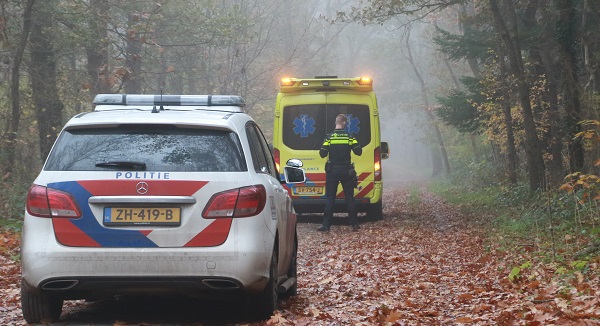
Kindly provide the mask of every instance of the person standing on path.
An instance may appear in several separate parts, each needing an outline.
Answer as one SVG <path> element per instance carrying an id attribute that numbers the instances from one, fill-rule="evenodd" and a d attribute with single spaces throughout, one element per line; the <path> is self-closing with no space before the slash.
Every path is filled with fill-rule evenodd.
<path id="1" fill-rule="evenodd" d="M 323 224 L 317 230 L 323 232 L 329 231 L 331 224 L 338 185 L 341 182 L 345 197 L 347 212 L 354 232 L 360 228 L 358 223 L 354 193 L 356 173 L 354 166 L 351 160 L 351 152 L 359 156 L 362 154 L 362 148 L 355 138 L 345 130 L 347 119 L 346 115 L 340 114 L 335 118 L 335 130 L 326 137 L 320 150 L 319 153 L 322 158 L 329 156 L 328 160 L 325 166 L 326 176 L 326 183 L 325 190 L 326 204 L 324 213 Z"/>

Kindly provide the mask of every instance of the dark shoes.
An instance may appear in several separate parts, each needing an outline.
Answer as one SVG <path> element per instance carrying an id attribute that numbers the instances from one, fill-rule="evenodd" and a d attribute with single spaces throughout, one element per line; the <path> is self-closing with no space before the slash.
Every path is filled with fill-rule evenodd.
<path id="1" fill-rule="evenodd" d="M 360 228 L 361 227 L 357 224 L 353 224 L 352 227 L 352 231 L 358 231 Z"/>
<path id="2" fill-rule="evenodd" d="M 329 231 L 329 227 L 327 227 L 323 225 L 322 225 L 316 229 L 318 230 L 316 231 L 323 232 L 327 232 Z"/>

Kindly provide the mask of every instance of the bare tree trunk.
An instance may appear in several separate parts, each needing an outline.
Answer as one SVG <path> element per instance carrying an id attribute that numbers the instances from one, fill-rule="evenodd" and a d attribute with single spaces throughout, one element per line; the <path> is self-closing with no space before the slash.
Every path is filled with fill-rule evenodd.
<path id="1" fill-rule="evenodd" d="M 596 0 L 584 0 L 582 6 L 581 28 L 583 52 L 584 57 L 583 61 L 586 72 L 588 76 L 588 80 L 584 88 L 588 91 L 588 95 L 594 92 L 600 92 L 600 69 L 596 63 L 595 56 L 600 50 L 600 41 L 597 35 L 597 27 L 600 22 L 600 2 Z"/>
<path id="2" fill-rule="evenodd" d="M 140 14 L 136 12 L 133 12 L 128 15 L 128 28 L 125 65 L 128 72 L 124 80 L 124 89 L 125 93 L 132 94 L 141 93 L 142 89 L 141 85 L 142 55 L 141 56 L 142 46 L 141 37 L 135 25 L 142 19 Z"/>
<path id="3" fill-rule="evenodd" d="M 530 101 L 530 90 L 526 79 L 524 67 L 522 59 L 520 45 L 518 41 L 518 34 L 516 16 L 513 5 L 512 0 L 505 0 L 504 3 L 509 17 L 508 21 L 511 27 L 510 31 L 500 11 L 497 0 L 489 0 L 490 5 L 497 31 L 501 37 L 506 48 L 510 66 L 510 71 L 516 78 L 516 86 L 519 102 L 521 107 L 524 120 L 525 142 L 525 149 L 530 190 L 546 189 L 545 167 L 537 133 L 536 126 Z M 515 35 L 511 35 L 511 29 Z"/>
<path id="4" fill-rule="evenodd" d="M 43 1 L 33 12 L 32 18 L 33 20 L 30 45 L 31 51 L 31 59 L 29 70 L 31 79 L 32 95 L 34 102 L 38 127 L 41 159 L 45 160 L 60 130 L 62 123 L 62 114 L 64 106 L 59 97 L 57 86 L 56 65 L 56 59 L 52 44 L 54 43 L 55 38 L 53 34 L 54 21 L 50 10 L 56 6 L 56 1 Z"/>
<path id="5" fill-rule="evenodd" d="M 6 149 L 7 161 L 3 169 L 3 175 L 11 175 L 15 163 L 17 139 L 19 128 L 21 110 L 20 109 L 19 86 L 20 82 L 20 69 L 31 28 L 32 18 L 32 9 L 36 0 L 27 0 L 23 14 L 23 29 L 14 54 L 11 70 L 10 91 L 11 115 L 8 133 L 6 139 Z"/>
<path id="6" fill-rule="evenodd" d="M 555 0 L 555 4 L 559 14 L 556 29 L 557 33 L 556 37 L 559 44 L 559 52 L 562 70 L 563 90 L 564 106 L 567 113 L 566 118 L 567 135 L 570 158 L 569 162 L 570 172 L 580 172 L 584 170 L 584 150 L 580 138 L 574 136 L 582 130 L 579 122 L 582 120 L 579 84 L 579 78 L 577 70 L 576 45 L 575 6 L 573 0 Z"/>
<path id="7" fill-rule="evenodd" d="M 419 81 L 421 89 L 421 94 L 425 112 L 431 125 L 434 130 L 437 141 L 439 146 L 439 150 L 441 158 L 446 174 L 450 174 L 450 167 L 446 149 L 440 130 L 437 124 L 436 118 L 431 109 L 429 103 L 427 96 L 427 88 L 423 78 L 414 60 L 411 49 L 409 39 L 410 41 L 410 30 L 407 31 L 406 38 L 406 43 L 407 51 L 406 56 L 415 74 Z M 434 168 L 436 165 L 434 161 Z M 436 157 L 433 154 L 432 157 Z"/>
<path id="8" fill-rule="evenodd" d="M 109 4 L 108 0 L 90 0 L 91 21 L 89 22 L 90 26 L 90 34 L 93 35 L 89 43 L 86 47 L 87 63 L 87 73 L 91 82 L 90 94 L 93 100 L 96 94 L 105 93 L 111 93 L 110 73 L 108 63 L 108 49 L 109 45 L 108 32 L 108 24 L 107 20 L 108 16 Z"/>
<path id="9" fill-rule="evenodd" d="M 466 5 L 463 3 L 459 3 L 459 21 L 461 24 L 461 28 L 465 37 L 469 34 L 472 27 L 468 24 L 463 23 L 467 21 L 468 13 Z M 472 58 L 467 58 L 467 62 L 471 70 L 474 77 L 479 79 L 481 76 L 481 70 L 478 63 L 476 59 Z"/>
<path id="10" fill-rule="evenodd" d="M 540 0 L 530 0 L 527 6 L 523 19 L 524 28 L 531 30 L 536 29 L 539 24 L 546 26 L 535 39 L 530 46 L 529 55 L 539 79 L 544 78 L 547 86 L 543 91 L 539 106 L 548 109 L 548 130 L 543 139 L 543 144 L 547 152 L 551 153 L 551 158 L 548 167 L 549 183 L 557 186 L 564 176 L 562 166 L 562 145 L 561 136 L 559 132 L 561 122 L 558 107 L 558 95 L 557 91 L 555 71 L 560 71 L 560 67 L 554 65 L 550 55 L 552 51 L 550 48 L 544 48 L 543 44 L 552 44 L 553 42 L 546 30 L 550 26 L 544 21 L 538 23 L 538 14 L 540 7 Z M 547 105 L 542 105 L 543 101 Z"/>
<path id="11" fill-rule="evenodd" d="M 538 23 L 538 15 L 540 0 L 530 0 L 523 19 L 524 28 L 531 30 L 535 29 L 539 25 L 545 26 L 536 39 L 530 46 L 529 54 L 534 66 L 537 75 L 545 79 L 547 87 L 543 92 L 540 101 L 547 103 L 548 113 L 548 123 L 549 127 L 544 140 L 544 145 L 546 149 L 552 155 L 548 167 L 549 183 L 552 185 L 559 185 L 564 175 L 562 164 L 562 143 L 560 129 L 561 120 L 558 105 L 558 95 L 555 71 L 561 71 L 561 67 L 557 66 L 551 56 L 553 49 L 543 44 L 553 44 L 551 33 L 547 30 L 551 28 L 547 22 L 547 18 L 543 17 L 543 21 Z M 541 10 L 542 14 L 546 11 Z"/>
<path id="12" fill-rule="evenodd" d="M 500 99 L 500 104 L 503 114 L 505 126 L 507 153 L 506 172 L 508 180 L 512 184 L 517 184 L 517 151 L 515 141 L 513 121 L 511 104 L 509 98 L 510 86 L 505 82 L 506 78 L 509 74 L 505 61 L 505 57 L 503 49 L 499 46 L 498 51 L 498 61 L 502 82 L 501 90 L 499 91 L 501 100 Z"/>

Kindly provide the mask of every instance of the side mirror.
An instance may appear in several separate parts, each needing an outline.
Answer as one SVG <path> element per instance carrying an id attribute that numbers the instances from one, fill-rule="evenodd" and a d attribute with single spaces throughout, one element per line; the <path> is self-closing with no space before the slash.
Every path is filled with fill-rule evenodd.
<path id="1" fill-rule="evenodd" d="M 306 181 L 306 177 L 304 169 L 302 169 L 303 163 L 301 160 L 295 159 L 288 160 L 284 169 L 284 175 L 286 183 L 302 183 Z"/>
<path id="2" fill-rule="evenodd" d="M 381 151 L 381 158 L 384 159 L 388 159 L 390 154 L 389 146 L 387 142 L 381 142 L 381 147 L 380 145 Z"/>

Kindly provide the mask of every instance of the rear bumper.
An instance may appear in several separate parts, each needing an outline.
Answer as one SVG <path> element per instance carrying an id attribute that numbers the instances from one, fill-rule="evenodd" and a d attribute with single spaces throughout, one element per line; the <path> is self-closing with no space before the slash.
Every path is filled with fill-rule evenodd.
<path id="1" fill-rule="evenodd" d="M 294 208 L 297 213 L 323 213 L 325 208 L 326 200 L 324 196 L 320 196 L 308 197 L 310 196 L 300 197 L 294 195 L 292 191 L 288 189 L 292 197 Z M 377 181 L 373 183 L 373 189 L 363 197 L 357 198 L 355 196 L 355 201 L 357 209 L 357 212 L 367 212 L 370 206 L 378 203 L 382 201 L 382 191 L 383 185 L 381 181 Z M 343 198 L 336 198 L 334 208 L 334 212 L 346 212 L 345 199 Z"/>
<path id="2" fill-rule="evenodd" d="M 234 294 L 243 292 L 255 293 L 263 289 L 268 280 L 269 262 L 263 253 L 255 252 L 233 253 L 229 256 L 223 255 L 216 256 L 185 251 L 177 253 L 170 249 L 168 253 L 152 252 L 143 252 L 95 253 L 89 252 L 37 255 L 31 255 L 24 251 L 23 258 L 23 280 L 32 288 L 42 291 L 53 292 L 67 298 L 75 299 L 109 295 L 143 293 L 159 293 L 212 294 Z"/>
<path id="3" fill-rule="evenodd" d="M 22 278 L 32 291 L 51 291 L 73 299 L 89 297 L 98 294 L 114 294 L 140 292 L 188 292 L 192 294 L 224 292 L 228 294 L 235 292 L 255 293 L 261 291 L 267 283 L 274 240 L 265 238 L 272 234 L 264 231 L 262 238 L 246 232 L 235 235 L 231 234 L 224 244 L 212 247 L 152 248 L 69 247 L 58 244 L 52 230 L 51 220 L 26 216 L 21 246 Z M 247 223 L 239 228 L 252 229 Z M 233 233 L 239 227 L 234 227 Z M 247 218 L 246 223 L 252 222 Z"/>
<path id="4" fill-rule="evenodd" d="M 297 198 L 299 199 L 293 199 L 294 210 L 298 213 L 323 213 L 325 208 L 326 200 L 321 198 L 309 199 Z M 358 212 L 365 212 L 371 203 L 369 198 L 355 198 L 356 207 Z M 334 212 L 346 212 L 346 208 L 345 199 L 341 198 L 336 198 L 334 206 Z"/>
<path id="5" fill-rule="evenodd" d="M 30 285 L 24 278 L 25 285 L 31 291 L 57 295 L 65 299 L 96 299 L 120 295 L 166 295 L 170 294 L 183 295 L 189 295 L 213 299 L 225 299 L 240 295 L 244 292 L 242 284 L 235 279 L 223 277 L 71 277 L 64 276 L 44 280 L 37 286 Z"/>

